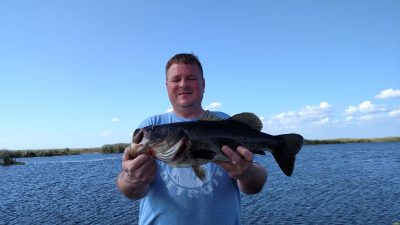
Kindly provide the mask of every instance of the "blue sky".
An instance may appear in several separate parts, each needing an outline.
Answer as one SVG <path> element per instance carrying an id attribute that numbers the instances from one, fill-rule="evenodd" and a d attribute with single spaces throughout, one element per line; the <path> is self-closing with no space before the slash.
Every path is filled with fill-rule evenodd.
<path id="1" fill-rule="evenodd" d="M 204 107 L 225 112 L 231 115 L 245 111 L 256 113 L 264 122 L 264 132 L 272 134 L 296 132 L 309 139 L 381 137 L 400 136 L 400 0 L 371 1 L 367 0 L 303 1 L 146 1 L 63 0 L 55 1 L 1 0 L 0 8 L 0 149 L 21 149 L 98 147 L 105 144 L 130 142 L 132 132 L 145 117 L 167 111 L 170 107 L 165 87 L 164 67 L 167 60 L 176 53 L 193 52 L 198 55 L 203 64 L 206 82 Z"/>

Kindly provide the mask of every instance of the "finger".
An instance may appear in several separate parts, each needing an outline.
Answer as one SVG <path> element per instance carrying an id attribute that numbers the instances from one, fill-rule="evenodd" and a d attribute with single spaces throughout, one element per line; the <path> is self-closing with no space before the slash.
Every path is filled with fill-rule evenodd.
<path id="1" fill-rule="evenodd" d="M 154 158 L 146 154 L 142 154 L 133 159 L 125 161 L 122 163 L 125 171 L 132 171 L 136 170 L 141 167 L 146 163 L 148 162 L 152 163 L 154 160 Z"/>
<path id="2" fill-rule="evenodd" d="M 139 180 L 142 182 L 148 183 L 154 179 L 156 170 L 156 164 L 152 162 L 148 161 L 141 166 L 143 167 L 141 167 L 136 170 L 132 171 L 133 172 L 128 175 Z"/>
<path id="3" fill-rule="evenodd" d="M 230 159 L 231 159 L 231 160 L 233 164 L 237 164 L 241 162 L 242 161 L 240 156 L 228 146 L 226 145 L 224 145 L 221 149 L 226 156 Z"/>
<path id="4" fill-rule="evenodd" d="M 148 182 L 149 181 L 155 180 L 154 179 L 156 175 L 157 167 L 155 163 L 153 163 L 147 171 L 146 175 L 144 175 L 148 178 Z"/>
<path id="5" fill-rule="evenodd" d="M 132 159 L 132 158 L 130 154 L 130 149 L 131 149 L 129 145 L 128 147 L 126 147 L 122 156 L 122 161 L 126 161 Z"/>
<path id="6" fill-rule="evenodd" d="M 254 156 L 252 152 L 246 148 L 242 146 L 240 146 L 237 148 L 237 152 L 242 156 L 242 159 L 248 162 L 252 162 L 254 158 Z"/>
<path id="7" fill-rule="evenodd" d="M 148 157 L 149 159 L 143 163 L 141 167 L 138 168 L 138 170 L 145 171 L 145 173 L 147 173 L 151 172 L 155 167 L 156 169 L 156 163 L 155 165 L 154 158 L 150 156 Z"/>

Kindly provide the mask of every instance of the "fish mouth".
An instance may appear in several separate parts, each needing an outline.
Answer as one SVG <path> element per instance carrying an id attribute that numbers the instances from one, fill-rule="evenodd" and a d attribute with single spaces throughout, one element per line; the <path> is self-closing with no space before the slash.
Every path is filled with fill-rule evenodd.
<path id="1" fill-rule="evenodd" d="M 144 132 L 143 129 L 139 129 L 135 130 L 132 141 L 132 143 L 137 144 L 138 144 L 142 141 L 144 136 Z"/>
<path id="2" fill-rule="evenodd" d="M 143 129 L 139 129 L 135 130 L 132 141 L 131 146 L 130 152 L 129 152 L 132 157 L 134 158 L 143 153 L 146 152 L 147 149 L 149 145 L 149 141 L 147 139 L 143 140 L 144 138 L 144 133 Z"/>
<path id="3" fill-rule="evenodd" d="M 160 160 L 166 162 L 178 163 L 183 160 L 184 160 L 186 154 L 185 154 L 190 147 L 191 145 L 190 141 L 188 138 L 184 137 L 185 138 L 182 138 L 175 144 L 170 148 L 162 152 L 158 152 L 154 155 Z"/>

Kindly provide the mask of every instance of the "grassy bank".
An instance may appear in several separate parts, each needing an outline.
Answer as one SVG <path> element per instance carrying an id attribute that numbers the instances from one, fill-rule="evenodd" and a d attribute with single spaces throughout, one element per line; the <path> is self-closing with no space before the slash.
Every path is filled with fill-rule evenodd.
<path id="1" fill-rule="evenodd" d="M 123 153 L 126 147 L 127 147 L 131 144 L 125 143 L 117 143 L 119 144 L 115 144 L 103 145 L 101 148 L 102 153 Z"/>
<path id="2" fill-rule="evenodd" d="M 67 148 L 63 149 L 47 149 L 25 150 L 0 150 L 0 165 L 13 165 L 19 163 L 14 159 L 19 158 L 46 157 L 54 156 L 75 155 L 93 153 L 102 153 L 106 154 L 111 153 L 123 153 L 125 148 L 130 144 L 117 143 L 119 144 L 111 144 L 96 148 L 81 148 L 71 149 Z"/>
<path id="3" fill-rule="evenodd" d="M 386 137 L 382 138 L 346 138 L 332 139 L 312 140 L 305 140 L 304 143 L 306 145 L 328 144 L 337 144 L 356 143 L 364 143 L 383 142 L 400 142 L 400 137 Z"/>
<path id="4" fill-rule="evenodd" d="M 1 150 L 0 153 L 0 166 L 5 166 L 16 165 L 20 165 L 24 164 L 23 162 L 19 162 L 15 160 L 16 159 L 12 157 L 12 155 L 11 151 L 3 150 Z"/>
<path id="5" fill-rule="evenodd" d="M 12 158 L 22 158 L 41 157 L 57 156 L 66 155 L 76 155 L 81 153 L 77 150 L 72 150 L 68 148 L 64 148 L 66 149 L 47 149 L 27 150 L 17 150 L 9 151 L 9 155 L 10 154 Z"/>

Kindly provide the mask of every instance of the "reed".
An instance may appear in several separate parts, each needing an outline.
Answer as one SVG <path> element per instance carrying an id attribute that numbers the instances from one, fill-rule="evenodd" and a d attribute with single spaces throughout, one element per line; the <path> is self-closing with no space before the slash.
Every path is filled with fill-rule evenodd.
<path id="1" fill-rule="evenodd" d="M 307 145 L 329 144 L 337 144 L 356 143 L 364 143 L 383 142 L 400 142 L 400 137 L 385 137 L 381 138 L 347 138 L 331 139 L 311 140 L 304 140 L 304 144 Z"/>
<path id="2" fill-rule="evenodd" d="M 0 150 L 0 165 L 3 166 L 16 165 L 20 165 L 24 164 L 23 162 L 19 162 L 15 160 L 15 157 L 12 157 L 11 151 L 7 150 Z"/>
<path id="3" fill-rule="evenodd" d="M 66 149 L 49 149 L 29 150 L 18 150 L 8 151 L 11 158 L 21 158 L 40 157 L 58 156 L 65 155 L 76 155 L 81 153 L 77 150 L 72 150 L 68 148 L 64 148 Z"/>
<path id="4" fill-rule="evenodd" d="M 126 147 L 127 147 L 131 144 L 121 143 L 116 143 L 118 144 L 113 144 L 103 145 L 101 149 L 102 149 L 102 153 L 108 154 L 111 153 L 123 153 Z"/>

